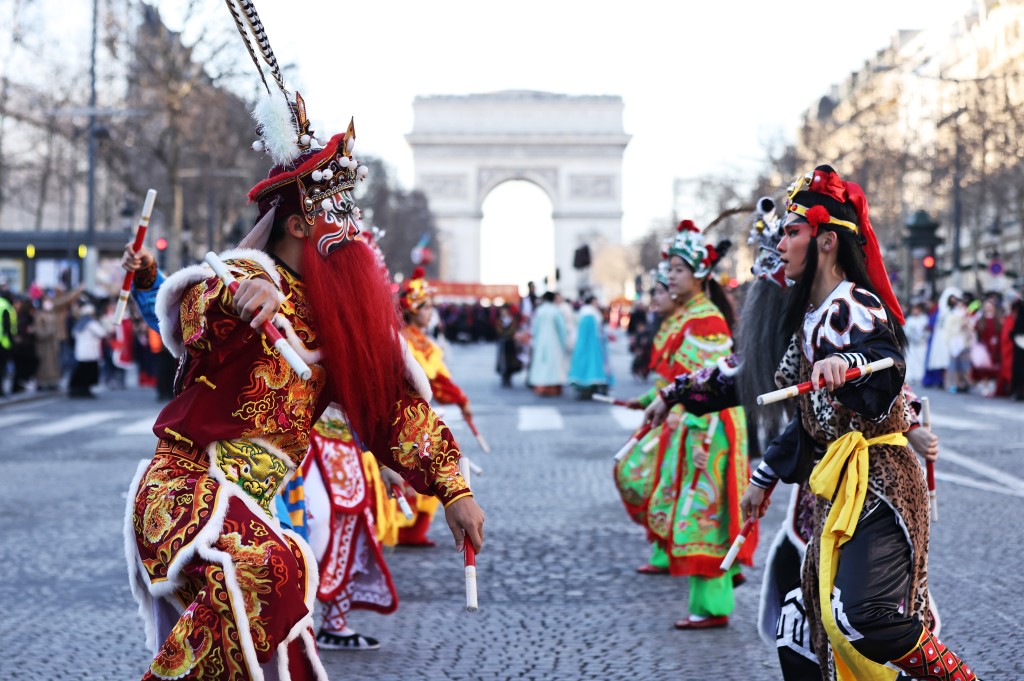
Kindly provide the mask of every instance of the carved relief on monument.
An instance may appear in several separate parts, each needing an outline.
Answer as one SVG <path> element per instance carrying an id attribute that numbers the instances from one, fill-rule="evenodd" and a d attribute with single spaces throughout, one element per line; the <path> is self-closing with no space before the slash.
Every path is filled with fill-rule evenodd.
<path id="1" fill-rule="evenodd" d="M 428 196 L 441 199 L 462 199 L 468 196 L 468 177 L 463 174 L 431 174 L 422 176 L 419 180 L 419 188 Z"/>
<path id="2" fill-rule="evenodd" d="M 617 178 L 613 175 L 586 175 L 571 175 L 569 179 L 569 195 L 573 198 L 616 198 Z"/>
<path id="3" fill-rule="evenodd" d="M 510 180 L 527 180 L 535 183 L 548 193 L 552 201 L 557 201 L 558 183 L 558 170 L 554 168 L 497 167 L 485 167 L 479 169 L 477 178 L 478 194 L 482 199 L 488 192 L 500 183 Z"/>

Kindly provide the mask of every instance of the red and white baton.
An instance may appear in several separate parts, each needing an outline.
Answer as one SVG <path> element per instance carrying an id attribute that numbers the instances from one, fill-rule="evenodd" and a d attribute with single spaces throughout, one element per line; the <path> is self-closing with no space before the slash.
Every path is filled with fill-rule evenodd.
<path id="1" fill-rule="evenodd" d="M 157 194 L 156 189 L 149 189 L 144 202 L 141 217 L 137 228 L 133 245 L 133 251 L 138 252 L 143 244 Z M 123 319 L 135 274 L 134 271 L 127 271 L 125 275 L 115 310 L 114 323 L 119 325 Z"/>
<path id="2" fill-rule="evenodd" d="M 932 521 L 937 521 L 939 517 L 937 501 L 937 495 L 935 479 L 934 460 L 925 460 L 927 485 L 930 499 L 931 517 Z M 921 423 L 927 430 L 931 431 L 931 420 L 930 399 L 927 397 L 921 397 Z"/>
<path id="3" fill-rule="evenodd" d="M 752 515 L 746 520 L 739 533 L 733 542 L 727 554 L 720 565 L 720 569 L 724 572 L 728 571 L 732 566 L 738 554 L 749 535 L 758 522 L 760 513 L 756 515 Z M 762 509 L 768 500 L 776 485 L 777 481 L 774 481 L 765 491 L 761 507 Z"/>
<path id="4" fill-rule="evenodd" d="M 466 608 L 467 612 L 475 612 L 479 609 L 478 600 L 476 566 L 476 552 L 471 540 L 468 535 L 464 535 L 464 568 L 465 576 Z M 471 489 L 470 465 L 466 458 L 461 458 L 459 464 L 461 473 L 466 482 L 467 486 Z"/>
<path id="5" fill-rule="evenodd" d="M 778 402 L 810 392 L 814 389 L 810 381 L 793 386 L 763 394 L 757 397 L 757 405 L 765 405 Z M 886 358 L 858 367 L 853 367 L 847 370 L 845 376 L 846 381 L 854 380 L 878 371 L 890 368 L 894 365 L 894 359 Z M 820 377 L 818 389 L 824 387 L 825 379 Z"/>
<path id="6" fill-rule="evenodd" d="M 624 446 L 615 454 L 614 459 L 616 461 L 620 461 L 650 432 L 652 428 L 651 424 L 645 424 L 633 434 Z"/>
<path id="7" fill-rule="evenodd" d="M 611 397 L 607 395 L 595 393 L 590 397 L 595 401 L 610 404 L 617 406 L 630 407 L 629 402 Z"/>
<path id="8" fill-rule="evenodd" d="M 465 412 L 463 412 L 464 419 L 482 449 L 486 453 L 490 453 L 491 450 L 487 442 L 480 433 L 475 424 L 471 416 L 467 416 Z"/>
<path id="9" fill-rule="evenodd" d="M 690 514 L 700 476 L 703 472 L 703 468 L 696 468 L 686 496 L 682 510 L 682 516 L 686 517 Z M 720 419 L 718 412 L 712 414 L 707 431 L 703 440 L 702 445 L 706 451 L 709 451 L 713 438 L 714 434 L 717 429 Z"/>
<path id="10" fill-rule="evenodd" d="M 407 499 L 404 494 L 399 485 L 393 484 L 391 489 L 400 510 L 407 519 L 411 520 L 414 516 L 414 514 Z"/>
<path id="11" fill-rule="evenodd" d="M 312 374 L 310 367 L 299 356 L 295 350 L 282 335 L 280 331 L 272 324 L 272 320 L 267 320 L 260 326 L 263 333 L 279 353 L 292 368 L 301 379 L 308 380 Z M 222 260 L 214 252 L 208 252 L 205 257 L 206 261 L 233 295 L 238 290 L 239 283 L 230 272 Z"/>

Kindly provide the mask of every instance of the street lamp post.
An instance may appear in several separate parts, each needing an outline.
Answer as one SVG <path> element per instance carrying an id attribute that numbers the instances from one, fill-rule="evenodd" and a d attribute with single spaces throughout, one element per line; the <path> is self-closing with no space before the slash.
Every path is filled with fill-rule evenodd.
<path id="1" fill-rule="evenodd" d="M 87 180 L 87 197 L 86 236 L 85 243 L 87 250 L 84 265 L 84 278 L 87 288 L 92 289 L 95 285 L 97 254 L 95 244 L 95 185 L 96 163 L 96 107 L 97 103 L 96 80 L 96 62 L 98 23 L 98 0 L 93 0 L 92 34 L 91 39 L 90 68 L 90 93 L 88 122 L 87 157 L 88 161 Z"/>

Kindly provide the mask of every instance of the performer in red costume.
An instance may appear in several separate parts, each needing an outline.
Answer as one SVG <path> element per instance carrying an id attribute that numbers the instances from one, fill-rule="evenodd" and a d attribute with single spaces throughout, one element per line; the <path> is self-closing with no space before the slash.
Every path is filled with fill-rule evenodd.
<path id="1" fill-rule="evenodd" d="M 425 276 L 423 268 L 417 267 L 408 278 L 402 282 L 398 300 L 405 324 L 402 333 L 412 357 L 425 373 L 434 399 L 441 404 L 453 404 L 458 406 L 467 420 L 473 418 L 467 396 L 454 382 L 443 360 L 443 350 L 426 334 L 434 309 L 431 290 Z M 437 502 L 433 497 L 417 494 L 410 502 L 414 508 L 415 516 L 410 526 L 399 519 L 399 528 L 398 544 L 408 546 L 433 546 L 434 542 L 426 536 L 437 508 Z"/>
<path id="2" fill-rule="evenodd" d="M 269 152 L 275 163 L 267 179 L 255 186 L 248 196 L 260 209 L 258 222 L 236 250 L 220 255 L 241 285 L 233 296 L 207 267 L 191 266 L 169 277 L 158 293 L 157 308 L 163 340 L 181 359 L 175 397 L 160 414 L 153 429 L 159 440 L 155 456 L 141 465 L 129 491 L 125 531 L 131 583 L 154 657 L 145 679 L 326 679 L 312 636 L 312 608 L 319 574 L 306 542 L 280 526 L 269 511 L 275 495 L 306 456 L 310 428 L 330 403 L 335 401 L 378 458 L 397 471 L 420 493 L 434 495 L 442 502 L 459 551 L 467 539 L 481 549 L 483 515 L 458 470 L 459 450 L 450 432 L 411 386 L 399 341 L 399 323 L 388 286 L 370 248 L 360 240 L 351 189 L 366 171 L 353 160 L 354 129 L 318 144 L 309 125 L 301 97 L 287 91 L 255 10 L 247 0 L 228 3 L 251 51 L 262 55 L 274 80 L 257 112 L 262 139 L 256 146 Z M 299 378 L 256 330 L 270 318 L 313 370 L 308 382 Z"/>
<path id="3" fill-rule="evenodd" d="M 321 625 L 316 641 L 321 648 L 353 651 L 378 649 L 381 644 L 374 638 L 359 634 L 348 626 L 348 613 L 354 609 L 368 609 L 387 615 L 398 607 L 398 596 L 383 554 L 374 512 L 387 502 L 387 494 L 382 474 L 395 475 L 388 469 L 381 469 L 371 452 L 364 452 L 340 410 L 329 408 L 319 420 L 310 434 L 310 452 L 303 464 L 304 492 L 310 544 L 319 561 L 320 581 L 317 596 L 323 605 Z"/>

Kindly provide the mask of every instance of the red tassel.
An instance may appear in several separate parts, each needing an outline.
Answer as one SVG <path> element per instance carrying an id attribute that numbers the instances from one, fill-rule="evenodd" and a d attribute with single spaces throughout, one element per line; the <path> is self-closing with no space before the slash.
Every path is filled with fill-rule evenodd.
<path id="1" fill-rule="evenodd" d="M 693 221 L 688 219 L 683 219 L 679 224 L 677 230 L 680 232 L 688 231 L 695 232 L 699 233 L 699 229 L 696 226 Z"/>
<path id="2" fill-rule="evenodd" d="M 409 278 L 411 280 L 420 279 L 425 277 L 425 269 L 422 267 L 416 267 L 411 274 Z"/>
<path id="3" fill-rule="evenodd" d="M 810 208 L 806 211 L 805 217 L 812 228 L 812 234 L 816 237 L 819 225 L 828 223 L 831 217 L 827 209 L 821 205 L 817 205 Z"/>

